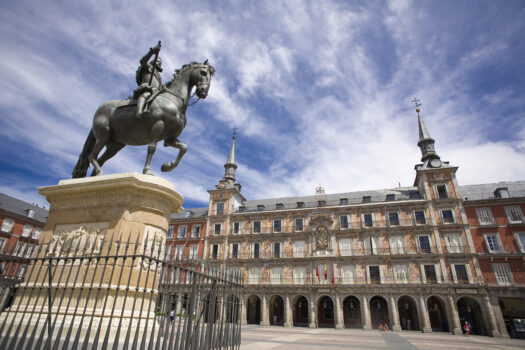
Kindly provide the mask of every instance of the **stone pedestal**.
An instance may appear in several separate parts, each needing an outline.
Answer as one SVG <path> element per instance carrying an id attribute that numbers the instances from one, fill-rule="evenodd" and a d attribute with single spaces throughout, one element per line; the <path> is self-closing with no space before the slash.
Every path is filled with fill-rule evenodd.
<path id="1" fill-rule="evenodd" d="M 53 337 L 67 341 L 79 332 L 81 342 L 88 339 L 92 341 L 97 329 L 101 329 L 100 342 L 105 338 L 114 339 L 118 336 L 120 343 L 126 336 L 133 340 L 136 332 L 151 332 L 155 327 L 155 303 L 157 299 L 161 266 L 155 258 L 163 261 L 165 249 L 166 234 L 171 214 L 181 210 L 183 199 L 169 182 L 158 177 L 133 173 L 126 173 L 60 181 L 58 185 L 39 188 L 40 194 L 44 195 L 50 204 L 49 216 L 39 242 L 43 249 L 39 251 L 38 258 L 54 258 L 35 261 L 30 268 L 10 310 L 1 315 L 14 323 L 22 321 L 30 328 L 46 328 L 49 317 L 53 320 L 54 328 Z M 35 317 L 33 311 L 43 312 L 48 315 Z M 53 298 L 49 298 L 49 282 Z M 90 258 L 100 256 L 98 260 Z"/>

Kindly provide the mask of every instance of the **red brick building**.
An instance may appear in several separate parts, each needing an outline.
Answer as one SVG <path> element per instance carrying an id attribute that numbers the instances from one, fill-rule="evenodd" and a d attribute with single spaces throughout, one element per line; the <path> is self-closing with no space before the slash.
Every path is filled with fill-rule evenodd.
<path id="1" fill-rule="evenodd" d="M 11 280 L 14 284 L 23 279 L 28 267 L 28 260 L 24 260 L 30 257 L 35 250 L 41 233 L 47 218 L 47 210 L 4 194 L 0 194 L 0 276 L 4 281 L 3 285 L 7 286 Z M 2 288 L 0 291 L 0 311 L 9 304 L 14 291 L 12 288 Z"/>
<path id="2" fill-rule="evenodd" d="M 208 213 L 208 208 L 194 208 L 187 209 L 180 213 L 172 215 L 172 220 L 169 227 L 167 235 L 167 241 L 170 251 L 170 255 L 172 259 L 181 260 L 199 260 L 203 258 L 204 246 L 204 241 L 206 229 L 206 221 Z"/>
<path id="3" fill-rule="evenodd" d="M 515 332 L 514 319 L 525 319 L 525 220 L 523 216 L 525 209 L 525 181 L 518 182 L 503 182 L 492 184 L 474 185 L 461 187 L 464 205 L 476 251 L 482 276 L 496 316 L 500 323 L 505 322 L 509 333 Z"/>

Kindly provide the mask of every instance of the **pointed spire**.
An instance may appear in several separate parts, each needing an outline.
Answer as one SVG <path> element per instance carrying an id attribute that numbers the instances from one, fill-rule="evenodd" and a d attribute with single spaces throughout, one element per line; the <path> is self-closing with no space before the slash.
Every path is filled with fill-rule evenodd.
<path id="1" fill-rule="evenodd" d="M 434 145 L 435 141 L 433 138 L 431 138 L 425 125 L 420 115 L 420 111 L 419 107 L 421 106 L 418 99 L 415 98 L 412 102 L 414 102 L 416 106 L 416 110 L 418 118 L 419 136 L 418 146 L 421 150 L 422 156 L 421 161 L 425 162 L 425 161 L 433 159 L 438 159 L 440 158 L 435 151 Z"/>
<path id="2" fill-rule="evenodd" d="M 237 166 L 235 162 L 235 140 L 236 138 L 235 133 L 235 129 L 237 128 L 234 128 L 234 134 L 232 137 L 232 143 L 228 159 L 224 166 L 225 170 L 224 180 L 230 180 L 235 183 L 235 171 L 237 168 Z"/>

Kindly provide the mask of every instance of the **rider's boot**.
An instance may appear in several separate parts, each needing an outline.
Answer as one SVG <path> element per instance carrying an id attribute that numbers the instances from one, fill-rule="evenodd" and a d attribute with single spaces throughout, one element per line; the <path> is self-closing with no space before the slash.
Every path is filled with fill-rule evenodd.
<path id="1" fill-rule="evenodd" d="M 136 116 L 137 118 L 148 117 L 150 114 L 148 110 L 144 110 L 144 106 L 146 101 L 146 98 L 142 96 L 140 96 L 137 101 L 137 111 Z"/>

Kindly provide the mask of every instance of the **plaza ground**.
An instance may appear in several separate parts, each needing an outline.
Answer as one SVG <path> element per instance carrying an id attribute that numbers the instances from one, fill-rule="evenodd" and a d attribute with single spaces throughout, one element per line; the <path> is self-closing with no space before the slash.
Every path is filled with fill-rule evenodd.
<path id="1" fill-rule="evenodd" d="M 249 350 L 284 349 L 288 350 L 303 349 L 369 349 L 376 350 L 385 349 L 408 350 L 433 350 L 443 348 L 447 350 L 459 349 L 464 350 L 471 350 L 525 349 L 525 340 L 514 339 L 494 338 L 483 336 L 456 336 L 446 333 L 424 333 L 412 331 L 392 332 L 367 331 L 350 329 L 341 329 L 341 330 L 322 328 L 313 329 L 296 327 L 291 328 L 275 327 L 265 327 L 246 325 L 242 327 L 242 339 L 241 350 Z"/>

